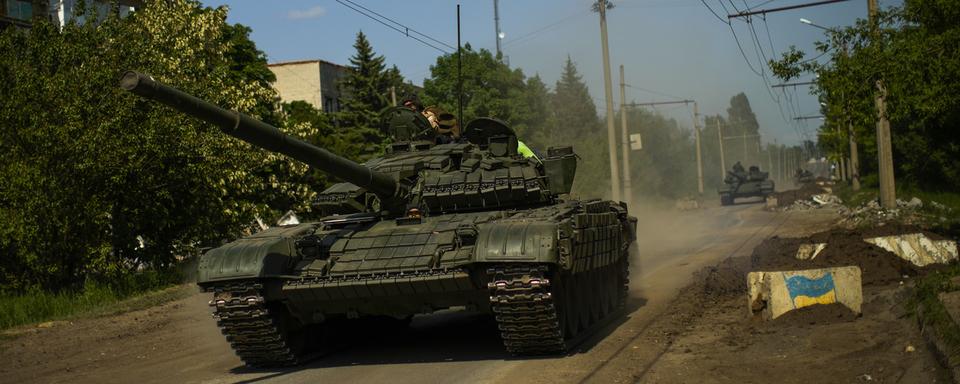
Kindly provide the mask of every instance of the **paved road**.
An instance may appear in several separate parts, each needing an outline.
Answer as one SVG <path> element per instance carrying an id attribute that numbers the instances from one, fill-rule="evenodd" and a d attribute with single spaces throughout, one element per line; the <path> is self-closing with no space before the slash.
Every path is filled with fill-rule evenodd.
<path id="1" fill-rule="evenodd" d="M 215 383 L 240 381 L 280 383 L 318 382 L 409 383 L 476 382 L 500 382 L 518 380 L 523 383 L 552 382 L 608 382 L 632 367 L 623 367 L 616 357 L 666 305 L 679 289 L 687 284 L 694 271 L 730 255 L 750 251 L 766 232 L 757 230 L 777 223 L 775 214 L 760 211 L 758 205 L 741 205 L 733 207 L 713 208 L 698 212 L 661 214 L 645 216 L 645 212 L 635 212 L 640 217 L 638 262 L 633 263 L 631 304 L 626 318 L 611 324 L 586 341 L 574 352 L 562 357 L 517 359 L 503 352 L 493 324 L 487 317 L 456 313 L 419 317 L 413 323 L 409 332 L 395 337 L 373 339 L 358 335 L 361 344 L 294 370 L 275 372 L 247 372 L 243 370 L 202 380 Z"/>
<path id="2" fill-rule="evenodd" d="M 657 345 L 652 322 L 666 311 L 679 289 L 689 284 L 694 272 L 730 256 L 747 255 L 760 240 L 801 224 L 787 214 L 762 211 L 758 204 L 708 208 L 689 212 L 659 212 L 637 208 L 639 254 L 632 259 L 631 296 L 626 315 L 593 334 L 571 353 L 560 357 L 518 359 L 504 353 L 491 318 L 462 312 L 416 317 L 408 330 L 390 333 L 362 329 L 354 331 L 355 344 L 297 368 L 273 371 L 253 371 L 243 368 L 211 320 L 204 293 L 142 313 L 132 313 L 116 318 L 73 323 L 47 332 L 47 337 L 23 337 L 23 353 L 14 348 L 7 351 L 11 356 L 41 355 L 33 360 L 26 358 L 7 380 L 47 382 L 190 382 L 213 383 L 252 382 L 279 383 L 322 382 L 390 383 L 501 382 L 543 383 L 632 382 L 657 360 L 663 348 Z M 47 349 L 26 343 L 49 343 Z M 75 340 L 69 343 L 85 345 L 65 345 L 64 339 Z"/>

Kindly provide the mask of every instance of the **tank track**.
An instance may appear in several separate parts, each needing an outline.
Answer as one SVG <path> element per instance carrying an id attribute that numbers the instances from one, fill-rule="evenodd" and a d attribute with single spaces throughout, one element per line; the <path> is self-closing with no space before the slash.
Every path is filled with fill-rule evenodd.
<path id="1" fill-rule="evenodd" d="M 214 308 L 214 316 L 220 329 L 235 352 L 248 367 L 274 367 L 296 365 L 299 361 L 297 352 L 290 344 L 288 324 L 284 322 L 276 311 L 267 307 L 261 284 L 247 282 L 212 287 L 214 298 L 208 304 Z"/>
<path id="2" fill-rule="evenodd" d="M 566 348 L 564 336 L 550 289 L 550 281 L 545 276 L 548 267 L 520 265 L 495 267 L 488 270 L 491 280 L 488 286 L 491 292 L 491 307 L 497 321 L 504 344 L 508 352 L 515 354 L 547 354 L 564 352 Z"/>
<path id="3" fill-rule="evenodd" d="M 588 330 L 603 324 L 626 306 L 629 288 L 628 254 L 619 261 L 594 271 L 592 278 L 604 282 L 610 279 L 618 282 L 616 286 L 611 286 L 607 298 L 598 300 L 611 300 L 607 308 L 578 292 L 576 297 L 558 297 L 553 294 L 554 289 L 569 295 L 574 292 L 560 288 L 547 277 L 548 267 L 541 265 L 525 265 L 499 266 L 488 269 L 491 307 L 498 325 L 505 348 L 510 353 L 518 355 L 537 355 L 563 353 L 581 338 L 589 334 Z M 584 310 L 597 316 L 591 319 L 574 319 L 583 315 Z M 590 277 L 580 276 L 581 284 Z M 592 302 L 585 306 L 584 299 Z"/>

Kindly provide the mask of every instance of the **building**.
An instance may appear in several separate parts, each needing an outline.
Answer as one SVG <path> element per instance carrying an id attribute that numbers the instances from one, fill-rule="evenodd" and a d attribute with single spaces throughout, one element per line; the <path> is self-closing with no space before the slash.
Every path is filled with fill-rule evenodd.
<path id="1" fill-rule="evenodd" d="M 75 21 L 81 23 L 85 22 L 85 16 L 78 16 L 76 10 L 78 0 L 3 0 L 3 5 L 0 9 L 0 29 L 11 26 L 28 29 L 34 20 L 46 18 L 60 27 L 71 21 Z M 125 16 L 136 9 L 142 7 L 143 0 L 119 0 L 118 5 L 118 10 L 121 16 Z M 101 18 L 105 17 L 113 6 L 111 2 L 103 0 L 93 0 L 85 2 L 88 7 L 93 7 Z"/>
<path id="2" fill-rule="evenodd" d="M 341 96 L 338 84 L 347 74 L 347 67 L 321 60 L 305 60 L 268 64 L 269 69 L 276 75 L 276 80 L 273 85 L 283 102 L 290 102 L 299 100 L 307 102 L 323 112 L 330 113 L 341 111 Z"/>

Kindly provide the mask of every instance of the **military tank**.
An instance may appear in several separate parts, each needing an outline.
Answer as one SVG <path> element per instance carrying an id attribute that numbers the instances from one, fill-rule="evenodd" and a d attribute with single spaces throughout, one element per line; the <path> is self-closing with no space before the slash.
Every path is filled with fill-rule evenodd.
<path id="1" fill-rule="evenodd" d="M 342 180 L 319 194 L 316 204 L 322 217 L 314 221 L 271 228 L 207 251 L 198 260 L 198 286 L 211 293 L 214 318 L 235 352 L 248 366 L 271 367 L 297 364 L 319 341 L 309 335 L 329 322 L 379 316 L 401 319 L 449 308 L 459 308 L 494 315 L 506 351 L 518 355 L 561 354 L 581 335 L 624 307 L 628 288 L 628 250 L 635 239 L 636 220 L 621 201 L 567 199 L 576 169 L 576 156 L 570 147 L 551 147 L 542 159 L 519 156 L 517 136 L 508 125 L 495 119 L 477 118 L 465 126 L 465 142 L 442 144 L 422 139 L 423 115 L 397 108 L 391 119 L 396 131 L 410 132 L 409 139 L 393 142 L 384 155 L 360 165 L 280 132 L 277 128 L 246 115 L 216 106 L 133 71 L 123 74 L 121 88 L 218 126 L 224 133 L 269 151 L 282 153 Z"/>
<path id="2" fill-rule="evenodd" d="M 774 192 L 775 186 L 773 180 L 769 180 L 768 172 L 761 172 L 757 166 L 750 166 L 748 171 L 744 172 L 741 166 L 738 170 L 735 166 L 733 171 L 727 171 L 727 175 L 724 179 L 724 183 L 718 190 L 720 198 L 721 204 L 725 206 L 733 204 L 736 198 L 751 197 L 765 197 Z"/>

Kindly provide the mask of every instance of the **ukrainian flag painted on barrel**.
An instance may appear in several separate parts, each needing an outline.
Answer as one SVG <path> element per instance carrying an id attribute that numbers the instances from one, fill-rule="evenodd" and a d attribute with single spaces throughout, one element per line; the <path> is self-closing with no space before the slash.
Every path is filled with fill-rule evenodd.
<path id="1" fill-rule="evenodd" d="M 789 294 L 795 308 L 799 308 L 819 304 L 829 304 L 837 302 L 836 293 L 836 288 L 832 273 L 825 273 L 823 276 L 813 279 L 800 275 L 788 276 L 784 275 L 784 280 Z"/>

